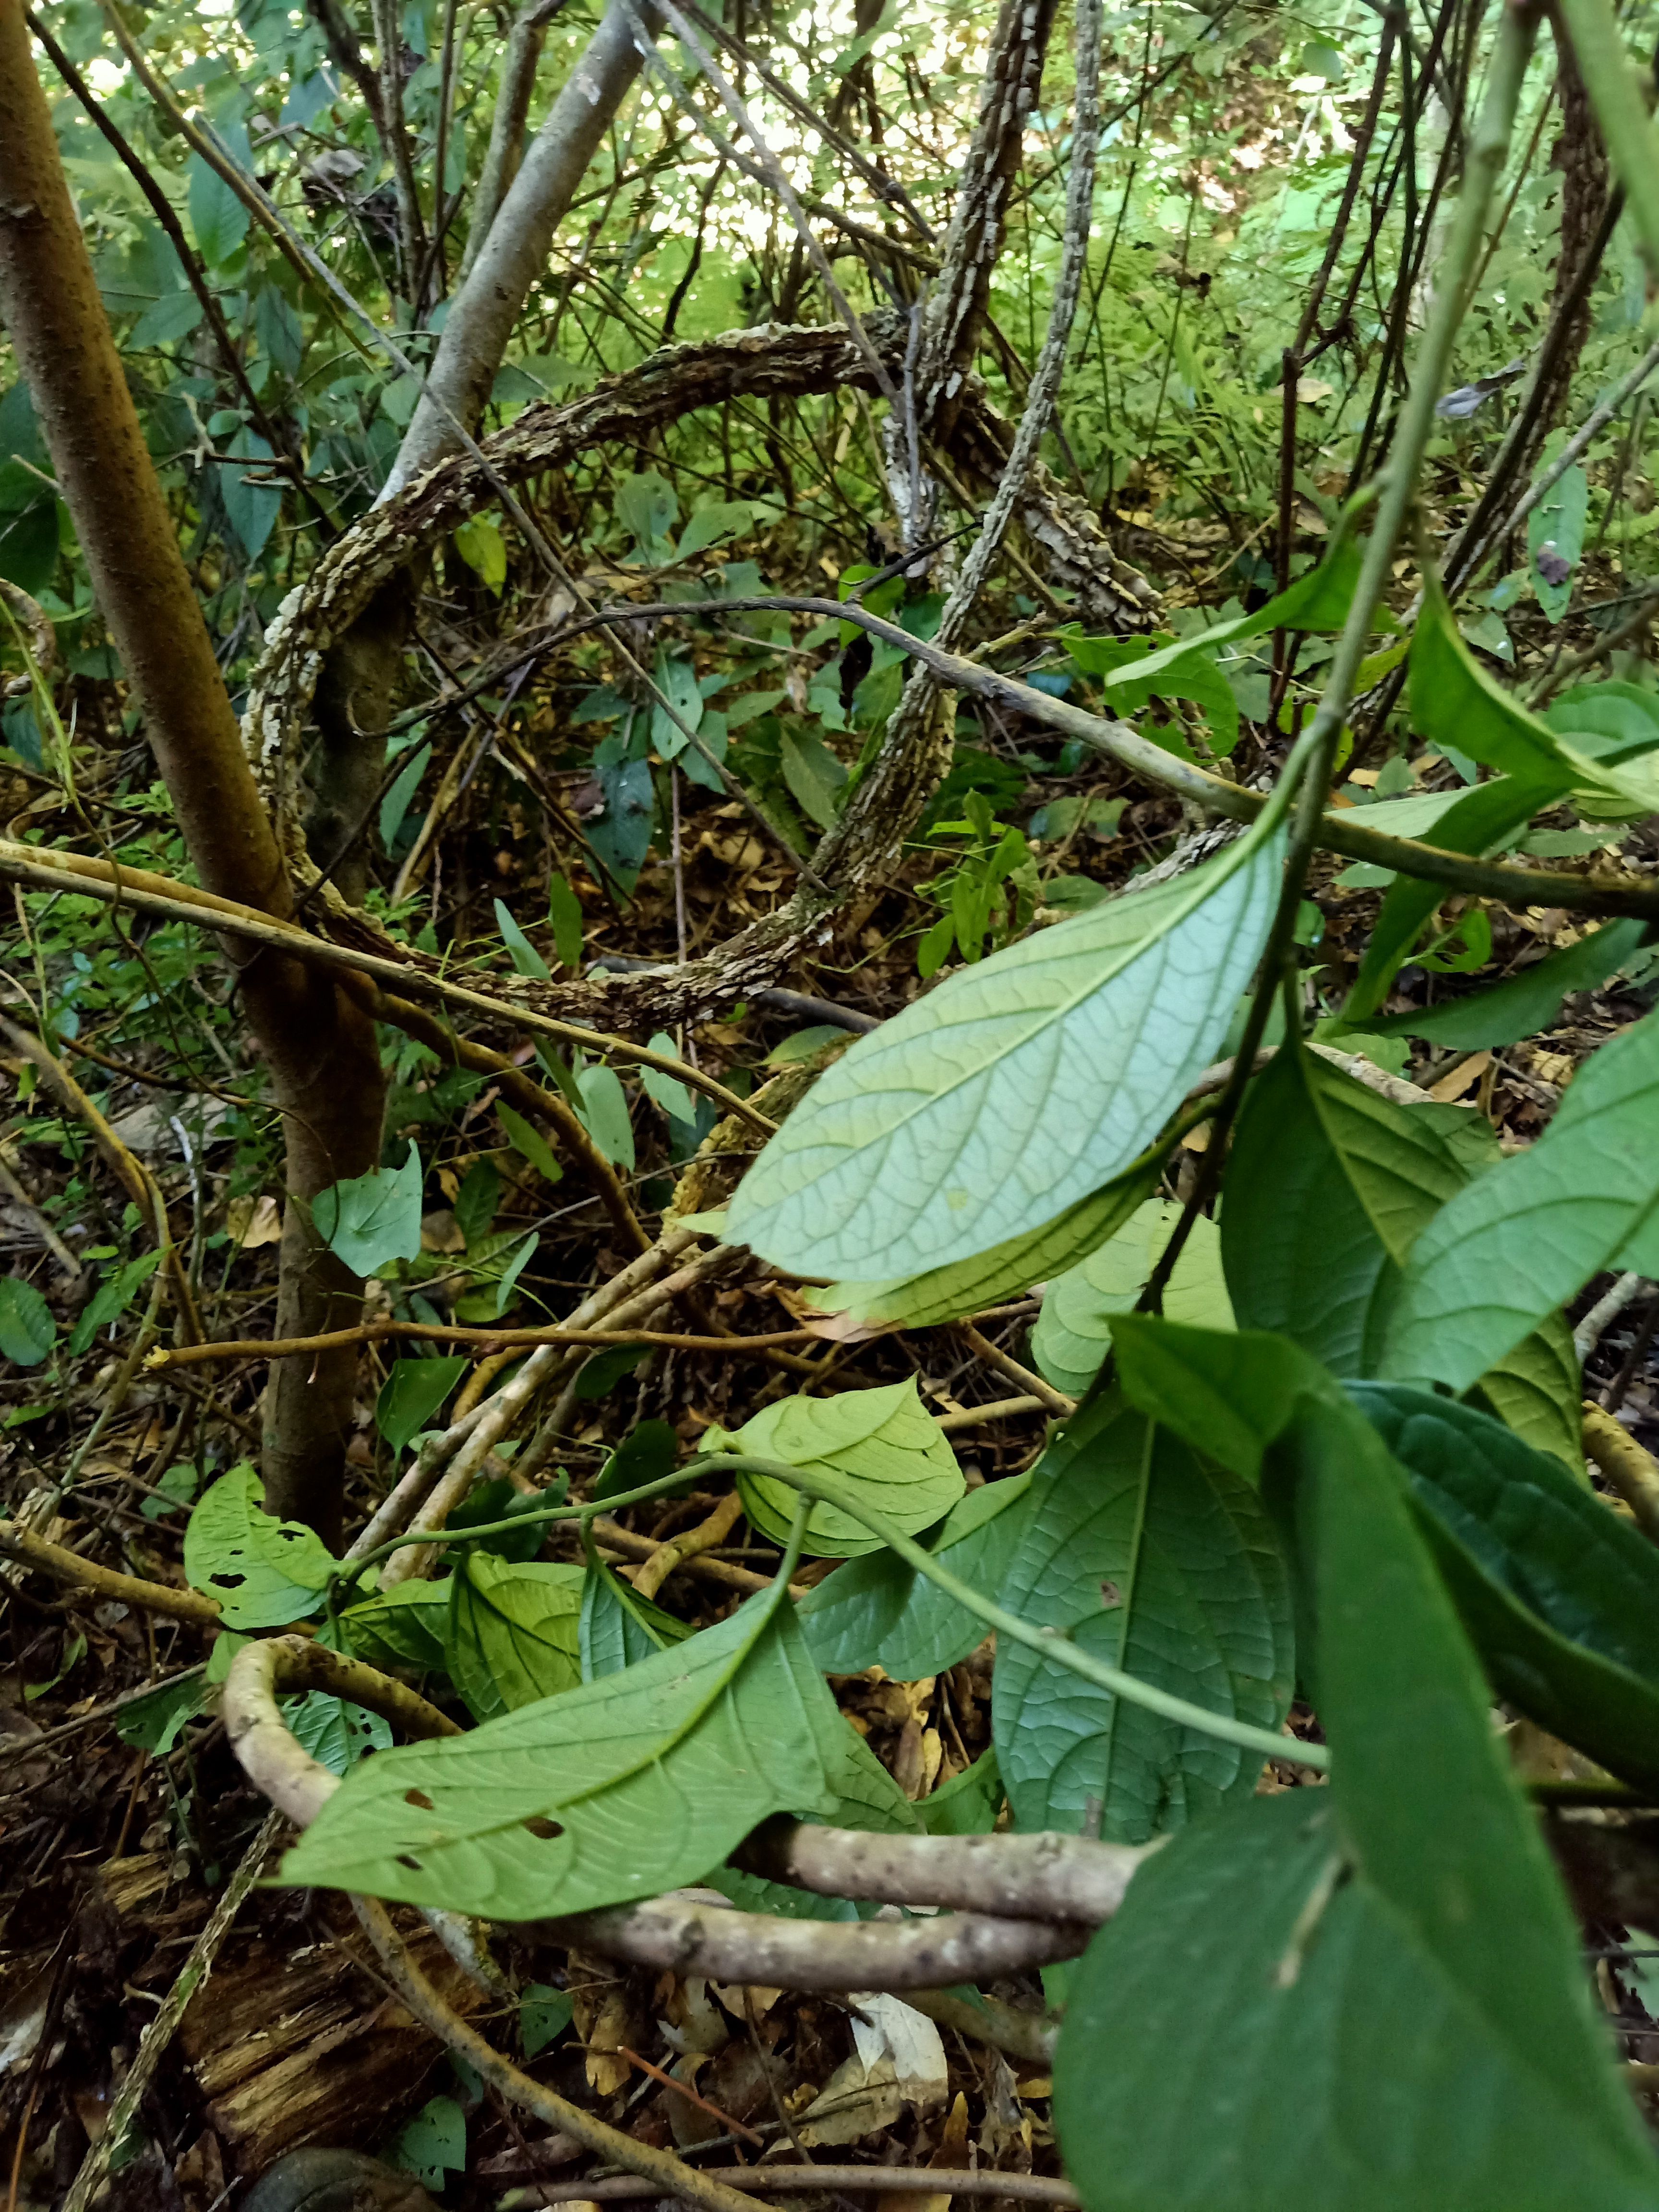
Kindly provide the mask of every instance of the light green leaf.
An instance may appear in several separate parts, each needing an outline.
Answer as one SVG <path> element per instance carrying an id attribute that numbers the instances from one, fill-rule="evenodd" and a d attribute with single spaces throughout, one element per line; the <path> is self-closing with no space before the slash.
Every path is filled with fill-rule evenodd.
<path id="1" fill-rule="evenodd" d="M 1277 1540 L 1255 1496 L 1237 1477 L 1205 1467 L 1178 1437 L 1128 1409 L 1115 1393 L 1075 1415 L 1037 1468 L 1025 1530 L 1000 1601 L 1027 1620 L 1053 1629 L 1095 1656 L 1206 1707 L 1269 1729 L 1283 1722 L 1294 1682 L 1290 1598 Z M 1261 1757 L 1125 1703 L 1017 1644 L 1000 1648 L 994 1681 L 994 1741 L 1018 1826 L 1079 1832 L 1101 1808 L 1101 1833 L 1112 1841 L 1142 1842 L 1255 1789 Z"/>
<path id="2" fill-rule="evenodd" d="M 393 1739 L 390 1724 L 381 1717 L 325 1692 L 313 1690 L 285 1705 L 284 1717 L 288 1729 L 303 1749 L 335 1775 L 343 1777 L 357 1760 L 370 1752 L 391 1748 Z"/>
<path id="3" fill-rule="evenodd" d="M 1569 467 L 1532 509 L 1528 518 L 1528 544 L 1529 568 L 1537 601 L 1552 623 L 1559 623 L 1571 601 L 1573 587 L 1571 574 L 1581 561 L 1589 500 L 1589 482 L 1583 466 L 1576 464 Z"/>
<path id="4" fill-rule="evenodd" d="M 470 1547 L 465 1563 L 453 1574 L 446 1640 L 449 1673 L 475 1718 L 483 1722 L 574 1687 L 582 1679 L 577 1636 L 584 1570 L 566 1563 L 512 1562 Z"/>
<path id="5" fill-rule="evenodd" d="M 1492 1364 L 1469 1394 L 1472 1402 L 1484 1405 L 1528 1444 L 1556 1458 L 1582 1480 L 1584 1476 L 1583 1438 L 1583 1379 L 1572 1330 L 1559 1311 L 1550 1315 L 1516 1348 Z"/>
<path id="6" fill-rule="evenodd" d="M 496 1285 L 495 1301 L 495 1317 L 498 1318 L 507 1311 L 514 1300 L 518 1279 L 538 1249 L 540 1241 L 538 1233 L 532 1231 L 522 1238 L 507 1261 Z"/>
<path id="7" fill-rule="evenodd" d="M 640 554 L 659 563 L 672 556 L 666 536 L 679 514 L 678 501 L 672 487 L 659 472 L 654 470 L 620 478 L 615 495 L 615 510 L 618 520 L 634 538 Z"/>
<path id="8" fill-rule="evenodd" d="M 838 798 L 848 780 L 846 768 L 822 739 L 792 722 L 784 724 L 780 738 L 780 763 L 786 786 L 806 815 L 820 830 L 830 830 L 836 820 Z"/>
<path id="9" fill-rule="evenodd" d="M 313 1218 L 319 1234 L 346 1267 L 357 1275 L 368 1276 L 392 1261 L 414 1259 L 420 1252 L 423 1175 L 418 1148 L 412 1144 L 404 1166 L 394 1170 L 374 1169 L 360 1177 L 343 1180 L 318 1194 L 312 1202 Z"/>
<path id="10" fill-rule="evenodd" d="M 443 2191 L 450 2172 L 464 2172 L 466 2165 L 466 2123 L 464 2112 L 453 2098 L 441 2095 L 431 2099 L 399 2131 L 388 2148 L 387 2155 L 392 2165 L 412 2174 L 430 2190 Z"/>
<path id="11" fill-rule="evenodd" d="M 1111 1316 L 1133 1310 L 1183 1210 L 1169 1201 L 1152 1200 L 1143 1203 L 1118 1232 L 1079 1264 L 1050 1279 L 1031 1338 L 1032 1361 L 1048 1381 L 1074 1397 L 1080 1397 L 1098 1370 L 1109 1342 Z M 1222 1271 L 1219 1229 L 1202 1215 L 1196 1219 L 1164 1292 L 1164 1310 L 1169 1318 L 1199 1327 L 1225 1329 L 1233 1326 L 1232 1310 Z"/>
<path id="12" fill-rule="evenodd" d="M 0 1356 L 20 1366 L 37 1366 L 50 1352 L 57 1339 L 57 1325 L 43 1295 L 32 1285 L 16 1277 L 0 1278 Z"/>
<path id="13" fill-rule="evenodd" d="M 347 1647 L 354 1655 L 382 1669 L 442 1670 L 446 1668 L 445 1635 L 450 1610 L 451 1577 L 433 1581 L 410 1579 L 349 1608 L 339 1619 Z"/>
<path id="14" fill-rule="evenodd" d="M 857 1484 L 870 1504 L 908 1535 L 937 1522 L 961 1498 L 966 1486 L 947 1437 L 923 1408 L 914 1376 L 889 1387 L 848 1391 L 823 1398 L 791 1397 L 768 1405 L 733 1435 L 709 1431 L 705 1449 L 776 1461 L 807 1472 L 817 1468 Z M 881 1540 L 839 1509 L 815 1500 L 808 1519 L 805 1548 L 811 1556 L 851 1558 L 883 1548 Z M 788 1536 L 798 1493 L 781 1479 L 740 1472 L 737 1481 L 749 1519 L 756 1528 L 781 1543 Z"/>
<path id="15" fill-rule="evenodd" d="M 243 1631 L 283 1626 L 315 1611 L 337 1563 L 314 1530 L 296 1522 L 282 1521 L 263 1510 L 263 1486 L 252 1464 L 244 1462 L 212 1484 L 192 1509 L 184 1533 L 184 1569 L 193 1588 L 218 1601 L 225 1626 Z"/>
<path id="16" fill-rule="evenodd" d="M 702 1879 L 774 1811 L 859 1826 L 915 1830 L 917 1818 L 889 1776 L 840 1713 L 775 1586 L 687 1641 L 625 1669 L 490 1722 L 465 1736 L 396 1748 L 356 1767 L 282 1863 L 283 1881 L 319 1883 L 510 1921 L 625 1903 Z"/>
<path id="17" fill-rule="evenodd" d="M 635 1165 L 635 1150 L 626 1094 L 616 1071 L 605 1064 L 582 1068 L 577 1078 L 582 1098 L 581 1118 L 596 1146 L 606 1159 L 630 1172 Z"/>
<path id="18" fill-rule="evenodd" d="M 689 1124 L 695 1124 L 696 1110 L 695 1103 L 683 1082 L 652 1066 L 641 1066 L 640 1074 L 641 1084 L 653 1101 L 670 1117 Z M 649 1048 L 661 1055 L 677 1059 L 680 1056 L 672 1038 L 660 1030 L 648 1040 Z"/>
<path id="19" fill-rule="evenodd" d="M 649 1600 L 640 1596 L 603 1561 L 590 1559 L 582 1589 L 579 1627 L 581 1680 L 587 1681 L 619 1672 L 690 1636 L 690 1627 Z"/>
<path id="20" fill-rule="evenodd" d="M 574 972 L 580 969 L 583 949 L 585 919 L 582 906 L 574 889 L 562 872 L 554 871 L 549 880 L 549 919 L 555 935 L 556 946 L 561 964 Z"/>
<path id="21" fill-rule="evenodd" d="M 506 581 L 508 564 L 506 544 L 497 524 L 486 514 L 475 514 L 455 530 L 453 543 L 463 560 L 472 568 L 493 595 L 499 597 Z"/>
<path id="22" fill-rule="evenodd" d="M 1413 1249 L 1386 1337 L 1380 1373 L 1392 1380 L 1444 1382 L 1458 1392 L 1467 1389 L 1600 1270 L 1614 1266 L 1650 1274 L 1659 1271 L 1659 1238 L 1652 1226 L 1659 1201 L 1659 1151 L 1652 1142 L 1659 1098 L 1659 1019 L 1650 1016 L 1620 1032 L 1583 1064 L 1546 1132 L 1528 1150 L 1505 1159 L 1454 1198 L 1425 1228 Z"/>
<path id="23" fill-rule="evenodd" d="M 514 1109 L 498 1102 L 495 1112 L 512 1145 L 550 1185 L 562 1180 L 562 1169 L 543 1133 Z"/>
<path id="24" fill-rule="evenodd" d="M 393 1361 L 378 1395 L 375 1408 L 375 1425 L 395 1455 L 401 1453 L 412 1437 L 423 1430 L 455 1388 L 469 1363 L 464 1355 L 435 1358 L 404 1357 Z"/>
<path id="25" fill-rule="evenodd" d="M 204 1709 L 207 1688 L 203 1669 L 193 1666 L 183 1679 L 162 1684 L 147 1695 L 130 1701 L 110 1717 L 121 1742 L 149 1751 L 153 1756 L 162 1757 L 174 1747 L 184 1727 Z"/>
<path id="26" fill-rule="evenodd" d="M 1283 840 L 1251 835 L 1182 878 L 1073 917 L 957 974 L 856 1044 L 825 1073 L 751 1166 L 732 1201 L 727 1236 L 801 1274 L 921 1274 L 991 1250 L 1055 1219 L 1137 1161 L 1215 1051 L 1260 956 L 1277 895 Z"/>
<path id="27" fill-rule="evenodd" d="M 189 214 L 198 247 L 210 268 L 227 263 L 245 240 L 252 219 L 247 205 L 199 155 L 191 154 L 187 165 Z M 250 160 L 248 135 L 239 126 L 220 133 L 233 157 L 246 167 Z"/>
<path id="28" fill-rule="evenodd" d="M 933 1835 L 989 1834 L 994 1832 L 1006 1797 L 994 1750 L 989 1748 L 964 1770 L 916 1804 L 927 1833 Z"/>
<path id="29" fill-rule="evenodd" d="M 551 979 L 550 971 L 543 957 L 530 941 L 503 902 L 498 897 L 494 902 L 495 919 L 517 972 L 537 981 L 547 981 Z"/>
<path id="30" fill-rule="evenodd" d="M 664 761 L 672 761 L 683 751 L 703 720 L 704 702 L 693 664 L 687 655 L 659 651 L 653 670 L 653 680 L 662 699 L 653 702 L 649 744 Z"/>
<path id="31" fill-rule="evenodd" d="M 1370 1026 L 1380 1034 L 1403 1033 L 1461 1051 L 1511 1044 L 1554 1025 L 1567 993 L 1594 989 L 1631 962 L 1648 933 L 1648 925 L 1638 919 L 1612 921 L 1492 988 L 1434 1006 L 1373 1021 Z"/>
<path id="32" fill-rule="evenodd" d="M 740 501 L 702 503 L 694 511 L 678 544 L 676 558 L 684 562 L 727 538 L 741 534 L 751 527 L 755 513 L 750 502 Z"/>
<path id="33" fill-rule="evenodd" d="M 810 1590 L 796 1610 L 811 1650 L 827 1674 L 854 1674 L 879 1665 L 892 1680 L 915 1681 L 957 1664 L 986 1639 L 986 1624 L 889 1551 L 882 1549 L 848 1561 Z M 1021 1509 L 1031 1481 L 1026 1475 L 980 1485 L 953 1506 L 927 1547 L 942 1566 L 995 1601 L 1024 1522 Z"/>

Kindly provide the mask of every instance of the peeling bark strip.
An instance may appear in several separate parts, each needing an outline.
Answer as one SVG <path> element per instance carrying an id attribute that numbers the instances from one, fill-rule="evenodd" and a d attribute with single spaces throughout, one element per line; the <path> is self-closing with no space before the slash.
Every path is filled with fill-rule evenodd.
<path id="1" fill-rule="evenodd" d="M 294 911 L 292 889 L 254 778 L 124 375 L 64 178 L 19 0 L 0 0 L 0 306 L 90 570 L 98 605 L 144 713 L 144 728 L 203 886 L 286 921 Z M 268 1065 L 286 1136 L 288 1195 L 276 1328 L 283 1337 L 352 1326 L 361 1316 L 361 1285 L 315 1237 L 307 1201 L 335 1180 L 363 1173 L 378 1161 L 383 1085 L 374 1024 L 328 975 L 263 951 L 239 970 L 251 1028 Z M 325 1539 L 338 1538 L 341 1469 L 351 1414 L 356 1347 L 275 1368 L 265 1401 L 267 1502 L 277 1514 L 313 1521 Z"/>
<path id="2" fill-rule="evenodd" d="M 301 757 L 317 689 L 329 657 L 390 580 L 496 496 L 483 465 L 458 454 L 343 536 L 279 610 L 253 680 L 243 732 L 271 806 L 292 875 L 301 888 L 318 881 L 305 842 Z M 735 397 L 799 398 L 874 382 L 867 362 L 840 327 L 763 327 L 666 349 L 575 400 L 532 408 L 482 447 L 489 470 L 511 487 L 571 464 L 591 447 L 665 428 L 692 411 Z M 806 889 L 709 957 L 649 975 L 609 975 L 557 986 L 557 1004 L 570 1018 L 626 1030 L 670 1020 L 698 1019 L 736 996 L 750 996 L 825 933 L 836 902 Z M 816 857 L 815 867 L 845 896 L 885 866 L 927 799 L 924 764 L 897 749 L 884 749 Z M 1021 502 L 1021 520 L 1063 546 L 1073 574 L 1093 578 L 1097 598 L 1144 621 L 1135 597 L 1148 588 L 1116 561 L 1097 520 L 1036 467 Z M 964 466 L 994 482 L 1012 445 L 1012 432 L 969 379 L 957 422 Z M 408 962 L 420 957 L 387 939 L 329 884 L 319 895 L 332 933 L 343 941 Z M 902 363 L 905 320 L 886 313 L 867 319 L 866 331 L 890 364 Z"/>

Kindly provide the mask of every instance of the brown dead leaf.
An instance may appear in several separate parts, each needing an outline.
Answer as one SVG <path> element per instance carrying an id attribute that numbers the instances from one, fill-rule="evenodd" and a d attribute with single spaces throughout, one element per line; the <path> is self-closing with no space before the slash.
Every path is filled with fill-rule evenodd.
<path id="1" fill-rule="evenodd" d="M 226 1230 L 232 1242 L 243 1250 L 253 1250 L 278 1243 L 282 1236 L 282 1212 L 276 1198 L 267 1194 L 257 1197 L 249 1194 L 231 1200 L 226 1208 Z"/>
<path id="2" fill-rule="evenodd" d="M 1429 1089 L 1430 1099 L 1441 1103 L 1455 1102 L 1472 1087 L 1492 1064 L 1493 1056 L 1490 1050 L 1482 1050 L 1471 1054 L 1454 1067 Z"/>
<path id="3" fill-rule="evenodd" d="M 447 1208 L 436 1210 L 423 1216 L 421 1232 L 421 1248 L 422 1252 L 451 1255 L 465 1253 L 466 1247 L 465 1237 L 453 1211 Z"/>

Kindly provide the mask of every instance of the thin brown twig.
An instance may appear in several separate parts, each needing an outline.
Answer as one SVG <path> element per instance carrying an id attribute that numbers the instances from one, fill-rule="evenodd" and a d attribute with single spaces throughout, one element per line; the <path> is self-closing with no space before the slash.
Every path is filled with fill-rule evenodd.
<path id="1" fill-rule="evenodd" d="M 146 1364 L 151 1370 L 169 1370 L 208 1361 L 260 1360 L 319 1352 L 352 1343 L 367 1344 L 400 1339 L 471 1345 L 496 1351 L 545 1346 L 592 1347 L 641 1345 L 681 1350 L 741 1355 L 812 1340 L 812 1331 L 802 1328 L 752 1336 L 704 1336 L 641 1329 L 574 1328 L 561 1327 L 507 1328 L 422 1323 L 387 1319 L 304 1337 L 273 1340 L 240 1340 L 151 1351 Z"/>

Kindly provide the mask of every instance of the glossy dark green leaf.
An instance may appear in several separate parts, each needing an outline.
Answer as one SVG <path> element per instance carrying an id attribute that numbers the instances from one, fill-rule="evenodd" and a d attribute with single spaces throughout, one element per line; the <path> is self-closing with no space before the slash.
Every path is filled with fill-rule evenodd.
<path id="1" fill-rule="evenodd" d="M 688 1625 L 634 1591 L 606 1563 L 591 1557 L 583 1583 L 579 1620 L 579 1650 L 582 1680 L 589 1681 L 619 1672 L 685 1638 L 692 1632 Z"/>
<path id="2" fill-rule="evenodd" d="M 375 1407 L 375 1425 L 394 1454 L 400 1454 L 416 1434 L 423 1430 L 454 1389 L 469 1364 L 463 1355 L 435 1358 L 404 1358 L 394 1360 L 379 1394 Z"/>
<path id="3" fill-rule="evenodd" d="M 629 1901 L 702 1879 L 771 1813 L 787 1812 L 850 1826 L 916 1830 L 915 1810 L 836 1708 L 781 1592 L 774 1587 L 684 1643 L 620 1672 L 508 1713 L 461 1737 L 399 1747 L 357 1766 L 284 1859 L 281 1876 L 503 1919 L 526 1919 Z"/>
<path id="4" fill-rule="evenodd" d="M 1277 1728 L 1290 1705 L 1293 1656 L 1289 1592 L 1276 1537 L 1255 1494 L 1233 1474 L 1203 1464 L 1177 1437 L 1130 1409 L 1114 1393 L 1072 1419 L 1036 1469 L 1024 1532 L 1003 1588 L 1002 1603 L 1030 1622 L 1067 1633 L 1079 1649 L 1197 1704 L 1261 1728 Z M 1097 1817 L 1107 1839 L 1139 1843 L 1255 1789 L 1261 1758 L 1122 1701 L 1018 1644 L 1003 1644 L 994 1675 L 994 1743 L 1018 1826 L 1078 1832 Z"/>
<path id="5" fill-rule="evenodd" d="M 813 1656 L 826 1673 L 850 1675 L 879 1665 L 893 1680 L 914 1681 L 954 1666 L 985 1640 L 985 1623 L 884 1548 L 848 1561 L 809 1592 L 798 1608 L 798 1617 Z M 930 1537 L 921 1539 L 942 1566 L 995 1600 L 1020 1531 L 1023 1504 L 1031 1484 L 1030 1475 L 982 1485 L 961 1498 Z"/>
<path id="6" fill-rule="evenodd" d="M 1552 1455 L 1531 1449 L 1503 1425 L 1468 1406 L 1396 1384 L 1351 1385 L 1352 1397 L 1409 1478 L 1452 1594 L 1501 1693 L 1547 1729 L 1644 1789 L 1659 1784 L 1659 1551 L 1565 1471 Z"/>
<path id="7" fill-rule="evenodd" d="M 654 1482 L 672 1471 L 678 1457 L 679 1438 L 672 1425 L 659 1419 L 640 1423 L 616 1449 L 601 1471 L 591 1494 L 597 1502 Z"/>
<path id="8" fill-rule="evenodd" d="M 919 1802 L 916 1808 L 927 1833 L 933 1835 L 990 1834 L 994 1830 L 1006 1796 L 994 1748 L 987 1750 L 967 1768 Z"/>

